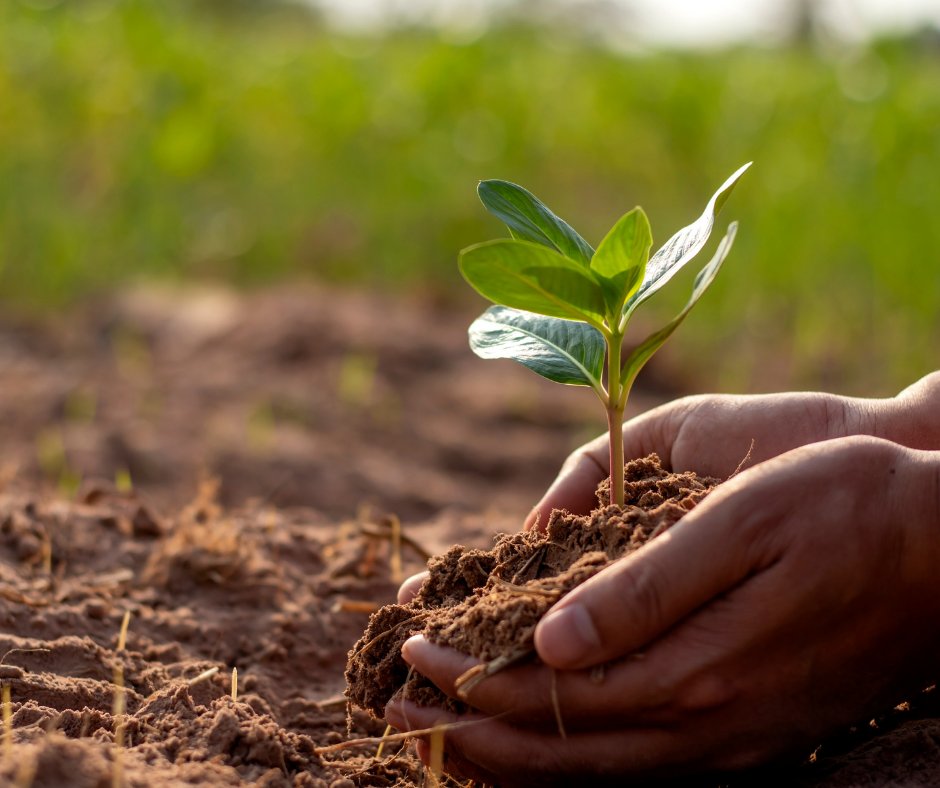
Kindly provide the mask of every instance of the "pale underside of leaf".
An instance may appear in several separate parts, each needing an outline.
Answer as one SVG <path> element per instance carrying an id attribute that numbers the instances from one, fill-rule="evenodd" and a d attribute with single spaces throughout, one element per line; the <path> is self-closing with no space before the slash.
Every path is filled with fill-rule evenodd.
<path id="1" fill-rule="evenodd" d="M 515 184 L 499 180 L 486 180 L 478 185 L 478 194 L 485 207 L 507 225 L 513 238 L 542 245 L 587 267 L 590 263 L 594 250 L 582 237 L 527 190 Z"/>
<path id="2" fill-rule="evenodd" d="M 589 269 L 544 247 L 526 241 L 498 240 L 472 246 L 461 252 L 459 262 L 460 270 L 469 283 L 483 296 L 498 304 L 544 315 L 587 322 L 599 328 L 605 316 L 605 305 L 599 284 Z"/>
<path id="3" fill-rule="evenodd" d="M 748 163 L 735 172 L 728 179 L 711 198 L 704 212 L 697 221 L 679 231 L 656 252 L 647 264 L 643 281 L 639 288 L 626 302 L 621 327 L 624 327 L 637 306 L 649 298 L 671 279 L 674 275 L 702 249 L 710 236 L 716 217 L 739 179 L 752 164 Z"/>
<path id="4" fill-rule="evenodd" d="M 697 275 L 690 298 L 678 316 L 666 326 L 652 334 L 632 352 L 624 364 L 621 375 L 623 390 L 620 401 L 624 402 L 638 373 L 643 366 L 671 335 L 682 322 L 714 280 L 721 266 L 731 249 L 737 232 L 737 222 L 732 222 L 729 226 L 726 234 L 720 243 L 712 259 Z"/>
<path id="5" fill-rule="evenodd" d="M 603 398 L 605 393 L 601 382 L 606 345 L 604 338 L 598 330 L 584 323 L 539 315 L 502 306 L 493 306 L 470 325 L 469 334 L 470 346 L 477 355 L 486 359 L 509 358 L 550 380 L 563 384 L 591 386 Z"/>

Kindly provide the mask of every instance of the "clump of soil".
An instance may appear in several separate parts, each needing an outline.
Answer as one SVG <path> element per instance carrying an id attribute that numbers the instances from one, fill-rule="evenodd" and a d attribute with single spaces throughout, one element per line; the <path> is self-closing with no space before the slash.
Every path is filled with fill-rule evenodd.
<path id="1" fill-rule="evenodd" d="M 429 575 L 415 599 L 406 605 L 388 605 L 373 616 L 366 632 L 352 650 L 346 673 L 348 698 L 356 705 L 381 719 L 386 703 L 400 690 L 418 704 L 461 708 L 418 674 L 408 677 L 408 667 L 401 656 L 401 645 L 414 634 L 422 632 L 429 641 L 469 654 L 497 669 L 533 656 L 534 631 L 539 621 L 558 600 L 615 561 L 627 555 L 668 529 L 699 503 L 720 480 L 664 470 L 657 454 L 628 463 L 624 470 L 625 508 L 609 504 L 609 479 L 598 490 L 599 507 L 586 517 L 555 510 L 545 529 L 500 536 L 491 551 L 456 546 L 428 563 Z"/>

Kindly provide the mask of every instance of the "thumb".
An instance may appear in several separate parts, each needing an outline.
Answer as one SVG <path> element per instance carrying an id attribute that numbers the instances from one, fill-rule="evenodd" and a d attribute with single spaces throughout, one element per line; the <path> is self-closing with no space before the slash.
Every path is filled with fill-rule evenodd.
<path id="1" fill-rule="evenodd" d="M 647 644 L 677 622 L 748 576 L 759 566 L 770 563 L 757 546 L 767 543 L 747 535 L 760 530 L 743 524 L 757 520 L 746 515 L 752 493 L 739 485 L 742 476 L 716 491 L 666 533 L 593 577 L 561 600 L 536 627 L 535 647 L 543 662 L 557 669 L 582 669 L 631 653 Z"/>

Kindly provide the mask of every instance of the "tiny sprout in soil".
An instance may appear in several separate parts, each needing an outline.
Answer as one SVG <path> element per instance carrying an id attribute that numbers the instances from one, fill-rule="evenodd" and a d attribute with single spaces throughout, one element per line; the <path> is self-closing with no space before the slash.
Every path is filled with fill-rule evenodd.
<path id="1" fill-rule="evenodd" d="M 716 276 L 734 241 L 738 223 L 732 221 L 712 260 L 697 274 L 690 299 L 675 319 L 649 336 L 623 361 L 622 348 L 626 328 L 637 307 L 655 293 L 705 246 L 720 210 L 749 163 L 733 174 L 717 191 L 698 220 L 678 232 L 650 259 L 652 237 L 649 222 L 641 207 L 634 208 L 616 223 L 596 250 L 529 192 L 503 180 L 482 181 L 477 189 L 484 206 L 507 225 L 512 237 L 469 246 L 460 253 L 459 264 L 462 274 L 477 291 L 496 304 L 477 319 L 469 328 L 470 346 L 481 358 L 510 358 L 554 382 L 592 387 L 607 411 L 610 438 L 611 502 L 624 506 L 622 421 L 627 398 L 638 372 L 686 317 Z M 603 383 L 606 352 L 607 386 Z"/>

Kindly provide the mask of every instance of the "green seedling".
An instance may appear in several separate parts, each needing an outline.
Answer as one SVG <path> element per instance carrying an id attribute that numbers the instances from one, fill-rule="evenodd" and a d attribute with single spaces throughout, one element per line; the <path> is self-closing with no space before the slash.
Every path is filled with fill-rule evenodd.
<path id="1" fill-rule="evenodd" d="M 529 192 L 503 180 L 482 181 L 477 189 L 484 206 L 508 226 L 512 238 L 485 242 L 463 250 L 458 261 L 462 274 L 479 293 L 495 303 L 469 327 L 470 346 L 481 358 L 510 358 L 554 382 L 592 387 L 606 408 L 610 438 L 611 502 L 624 506 L 622 421 L 627 398 L 638 372 L 683 321 L 716 276 L 733 243 L 738 224 L 732 221 L 713 258 L 696 276 L 691 297 L 675 319 L 646 338 L 623 360 L 622 349 L 626 328 L 637 307 L 653 295 L 705 246 L 720 210 L 749 163 L 733 174 L 712 197 L 700 219 L 677 233 L 650 258 L 652 239 L 649 221 L 639 206 L 622 217 L 595 249 Z M 606 386 L 603 378 L 606 355 Z"/>

